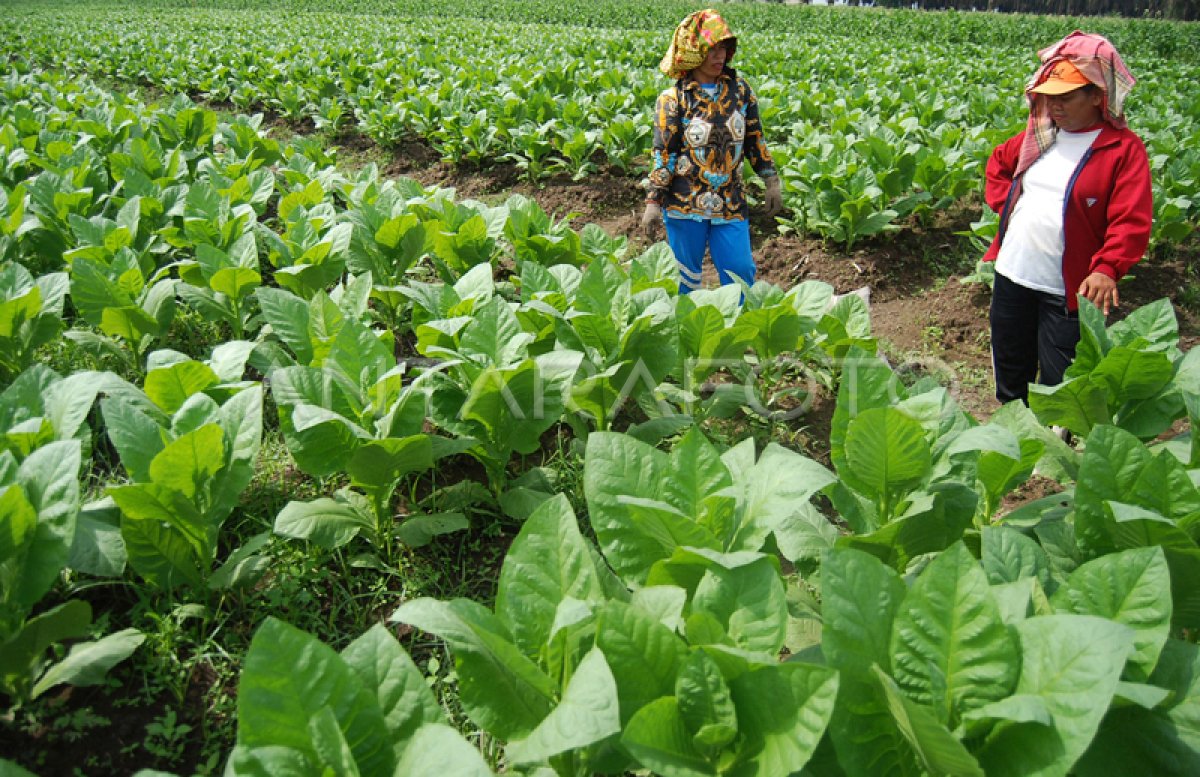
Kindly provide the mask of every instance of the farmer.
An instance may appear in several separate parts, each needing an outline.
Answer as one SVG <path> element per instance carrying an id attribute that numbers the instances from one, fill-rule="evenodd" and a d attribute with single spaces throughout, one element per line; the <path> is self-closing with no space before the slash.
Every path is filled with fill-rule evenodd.
<path id="1" fill-rule="evenodd" d="M 1103 37 L 1076 31 L 1039 54 L 1042 63 L 1025 90 L 1031 110 L 1026 129 L 996 148 L 987 164 L 985 198 L 1000 215 L 999 231 L 983 260 L 995 260 L 995 280 L 990 312 L 991 338 L 997 400 L 1004 403 L 1017 399 L 1027 402 L 1028 384 L 1036 380 L 1047 386 L 1060 383 L 1079 342 L 1078 297 L 1086 297 L 1106 315 L 1119 304 L 1117 282 L 1142 256 L 1148 245 L 1153 213 L 1149 161 L 1142 140 L 1128 128 L 1122 106 L 1135 80 L 1112 45 Z"/>
<path id="2" fill-rule="evenodd" d="M 751 252 L 748 216 L 741 175 L 743 155 L 766 184 L 764 203 L 770 217 L 782 208 L 780 181 L 763 138 L 756 97 L 748 84 L 729 64 L 737 50 L 737 39 L 721 16 L 712 9 L 692 13 L 679 24 L 659 68 L 676 83 L 661 93 L 656 103 L 653 138 L 653 160 L 642 226 L 649 238 L 656 239 L 663 224 L 681 273 L 680 294 L 699 288 L 706 247 L 711 253 L 721 284 L 754 281 L 755 267 Z"/>

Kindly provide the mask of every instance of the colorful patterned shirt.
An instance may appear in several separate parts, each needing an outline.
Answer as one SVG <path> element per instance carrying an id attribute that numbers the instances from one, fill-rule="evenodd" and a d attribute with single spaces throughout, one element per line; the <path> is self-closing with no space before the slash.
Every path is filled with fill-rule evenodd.
<path id="1" fill-rule="evenodd" d="M 739 221 L 747 217 L 748 209 L 742 189 L 741 170 L 744 156 L 759 176 L 769 178 L 776 175 L 773 161 L 765 144 L 755 95 L 749 85 L 728 66 L 718 83 L 716 97 L 710 97 L 699 83 L 690 78 L 682 78 L 660 95 L 656 104 L 653 144 L 653 163 L 649 178 L 648 200 L 662 206 L 669 216 Z"/>

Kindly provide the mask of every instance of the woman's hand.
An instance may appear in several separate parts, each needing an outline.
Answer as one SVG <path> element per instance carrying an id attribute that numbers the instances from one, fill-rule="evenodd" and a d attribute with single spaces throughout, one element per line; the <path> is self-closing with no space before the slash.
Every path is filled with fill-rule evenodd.
<path id="1" fill-rule="evenodd" d="M 766 180 L 766 187 L 764 197 L 764 205 L 767 217 L 772 217 L 779 213 L 782 208 L 781 181 L 779 176 L 776 175 Z"/>
<path id="2" fill-rule="evenodd" d="M 1116 281 L 1104 273 L 1098 272 L 1092 272 L 1080 285 L 1078 293 L 1100 308 L 1106 317 L 1111 309 L 1118 307 L 1119 301 Z"/>
<path id="3" fill-rule="evenodd" d="M 641 220 L 641 227 L 647 238 L 653 241 L 659 239 L 660 234 L 664 229 L 662 209 L 658 204 L 652 202 L 647 204 Z"/>

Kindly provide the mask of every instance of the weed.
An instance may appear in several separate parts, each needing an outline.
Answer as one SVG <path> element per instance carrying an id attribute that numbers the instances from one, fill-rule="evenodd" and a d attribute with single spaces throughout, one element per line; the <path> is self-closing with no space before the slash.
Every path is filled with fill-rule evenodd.
<path id="1" fill-rule="evenodd" d="M 937 324 L 932 323 L 927 325 L 922 329 L 921 336 L 921 341 L 923 350 L 933 353 L 937 353 L 942 351 L 945 334 L 943 327 Z"/>
<path id="2" fill-rule="evenodd" d="M 145 730 L 146 736 L 140 745 L 145 751 L 167 765 L 174 765 L 182 759 L 187 742 L 188 735 L 192 730 L 192 726 L 177 721 L 175 710 L 168 708 L 160 718 L 148 724 Z"/>

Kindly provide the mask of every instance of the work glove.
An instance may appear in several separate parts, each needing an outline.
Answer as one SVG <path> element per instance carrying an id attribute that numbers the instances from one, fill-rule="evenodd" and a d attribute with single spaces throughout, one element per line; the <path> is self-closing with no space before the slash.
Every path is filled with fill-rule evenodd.
<path id="1" fill-rule="evenodd" d="M 656 203 L 651 202 L 646 204 L 645 210 L 641 220 L 641 226 L 644 233 L 648 239 L 653 240 L 659 239 L 660 234 L 664 230 L 662 208 Z"/>
<path id="2" fill-rule="evenodd" d="M 773 217 L 781 211 L 782 207 L 781 181 L 779 176 L 775 175 L 767 179 L 765 183 L 764 206 L 767 217 Z"/>

